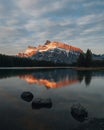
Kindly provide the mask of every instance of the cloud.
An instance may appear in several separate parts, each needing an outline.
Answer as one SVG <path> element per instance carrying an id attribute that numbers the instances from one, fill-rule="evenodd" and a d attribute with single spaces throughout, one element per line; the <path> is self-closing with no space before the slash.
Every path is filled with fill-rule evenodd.
<path id="1" fill-rule="evenodd" d="M 103 53 L 104 49 L 103 49 L 99 52 L 98 48 L 102 48 L 102 47 L 104 43 L 104 29 L 103 25 L 104 21 L 104 1 L 100 0 L 67 0 L 52 0 L 54 1 L 48 0 L 34 0 L 36 1 L 30 0 L 8 0 L 0 0 L 0 51 L 6 53 L 15 54 L 24 49 L 29 45 L 38 46 L 36 45 L 42 44 L 48 39 L 53 41 L 56 40 L 68 43 L 75 46 L 79 47 L 82 49 L 86 50 L 87 48 L 91 48 L 94 52 L 99 53 Z M 6 49 L 1 49 L 1 47 L 4 48 Z M 8 46 L 8 50 L 7 48 L 6 46 Z"/>

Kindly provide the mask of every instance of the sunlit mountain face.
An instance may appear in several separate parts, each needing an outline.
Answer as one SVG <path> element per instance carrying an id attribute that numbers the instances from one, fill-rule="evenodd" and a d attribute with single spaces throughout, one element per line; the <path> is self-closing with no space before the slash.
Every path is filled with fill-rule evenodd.
<path id="1" fill-rule="evenodd" d="M 43 52 L 43 53 L 47 51 L 56 49 L 56 48 L 64 50 L 68 52 L 72 52 L 71 51 L 79 53 L 83 53 L 83 52 L 80 48 L 74 47 L 64 43 L 59 42 L 55 42 L 45 41 L 47 42 L 43 45 L 40 45 L 37 47 L 28 46 L 28 47 L 24 53 L 19 53 L 18 55 L 22 57 L 30 57 L 37 54 L 39 52 Z"/>
<path id="2" fill-rule="evenodd" d="M 78 80 L 77 72 L 72 70 L 63 70 L 65 71 L 61 70 L 60 71 L 59 69 L 57 74 L 57 70 L 53 70 L 53 71 L 42 72 L 38 72 L 30 74 L 20 76 L 19 75 L 20 79 L 26 80 L 25 81 L 30 84 L 35 84 L 39 85 L 44 86 L 47 88 L 58 88 L 68 86 L 70 86 L 74 84 L 79 83 L 79 78 Z"/>
<path id="3" fill-rule="evenodd" d="M 64 43 L 59 42 L 55 42 L 45 41 L 47 42 L 43 45 L 39 45 L 38 47 L 33 47 L 29 46 L 24 53 L 19 53 L 18 56 L 20 57 L 24 57 L 31 58 L 33 60 L 42 61 L 46 61 L 54 63 L 63 64 L 72 64 L 76 62 L 81 52 L 82 54 L 83 52 L 80 48 L 74 47 Z"/>

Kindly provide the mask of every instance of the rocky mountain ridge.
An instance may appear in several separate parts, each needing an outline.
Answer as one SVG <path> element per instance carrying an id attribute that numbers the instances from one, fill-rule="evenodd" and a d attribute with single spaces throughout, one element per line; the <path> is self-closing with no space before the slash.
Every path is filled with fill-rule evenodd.
<path id="1" fill-rule="evenodd" d="M 65 64 L 71 64 L 77 61 L 77 59 L 80 53 L 84 53 L 83 52 L 80 48 L 74 47 L 64 43 L 58 42 L 51 42 L 47 40 L 45 44 L 44 45 L 40 45 L 37 47 L 35 47 L 29 46 L 25 52 L 23 53 L 19 53 L 18 56 L 21 57 L 27 57 L 33 59 L 31 60 L 46 61 L 50 61 L 50 62 L 62 64 L 62 63 Z"/>
<path id="2" fill-rule="evenodd" d="M 80 48 L 74 47 L 64 43 L 58 42 L 52 42 L 47 40 L 45 44 L 43 45 L 39 45 L 38 47 L 28 46 L 28 47 L 25 52 L 17 54 L 22 57 L 22 56 L 25 57 L 30 57 L 38 53 L 39 52 L 47 52 L 45 51 L 53 50 L 57 48 L 62 49 L 67 51 L 71 51 L 76 52 L 83 53 L 83 52 Z"/>

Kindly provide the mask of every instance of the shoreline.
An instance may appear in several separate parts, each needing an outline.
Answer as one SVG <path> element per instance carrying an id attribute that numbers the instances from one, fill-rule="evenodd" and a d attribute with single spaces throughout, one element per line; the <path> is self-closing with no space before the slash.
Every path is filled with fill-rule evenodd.
<path id="1" fill-rule="evenodd" d="M 82 70 L 80 71 L 89 70 L 104 70 L 104 67 L 87 67 L 89 68 L 85 67 L 76 67 L 73 69 L 78 70 Z"/>
<path id="2" fill-rule="evenodd" d="M 85 70 L 104 70 L 104 67 L 63 67 L 65 66 L 61 67 L 60 66 L 54 67 L 55 66 L 51 67 L 0 67 L 0 70 L 5 70 L 3 69 L 7 70 L 12 69 L 10 70 L 17 69 L 21 69 L 19 70 L 26 69 L 72 69 L 84 71 Z"/>

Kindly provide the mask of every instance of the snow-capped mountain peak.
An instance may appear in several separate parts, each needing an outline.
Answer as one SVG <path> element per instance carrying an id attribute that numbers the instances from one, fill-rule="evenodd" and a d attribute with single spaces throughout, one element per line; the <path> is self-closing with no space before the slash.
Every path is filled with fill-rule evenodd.
<path id="1" fill-rule="evenodd" d="M 79 48 L 74 47 L 64 43 L 58 42 L 51 42 L 47 40 L 45 44 L 44 45 L 40 45 L 37 47 L 28 46 L 28 47 L 24 53 L 19 53 L 18 55 L 22 57 L 23 56 L 24 58 L 24 56 L 26 57 L 30 57 L 38 53 L 39 52 L 46 52 L 50 50 L 53 50 L 57 48 L 57 49 L 64 50 L 68 52 L 72 51 L 75 52 L 83 53 L 83 51 Z"/>
<path id="2" fill-rule="evenodd" d="M 28 57 L 32 59 L 33 60 L 44 61 L 48 61 L 56 63 L 72 64 L 72 63 L 76 62 L 80 53 L 84 53 L 83 52 L 80 48 L 74 47 L 64 43 L 59 42 L 55 42 L 45 41 L 47 42 L 43 45 L 39 45 L 38 47 L 33 47 L 29 46 L 24 53 L 19 53 L 18 56 L 23 57 Z"/>

